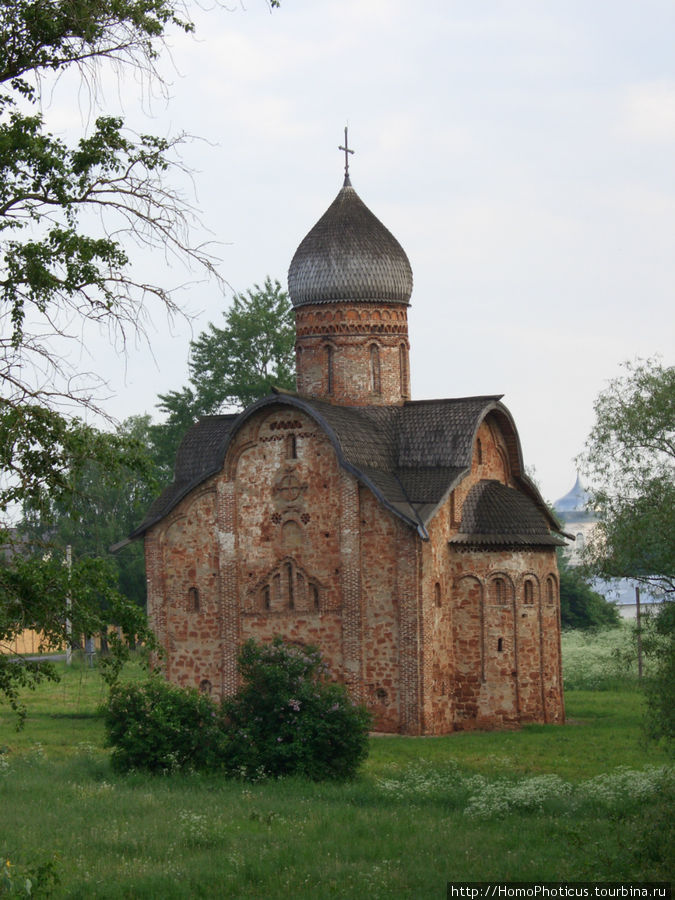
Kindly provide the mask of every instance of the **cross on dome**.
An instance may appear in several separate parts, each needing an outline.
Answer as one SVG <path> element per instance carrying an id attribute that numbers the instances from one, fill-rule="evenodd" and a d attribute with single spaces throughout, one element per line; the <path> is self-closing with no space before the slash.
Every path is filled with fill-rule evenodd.
<path id="1" fill-rule="evenodd" d="M 345 126 L 344 130 L 345 138 L 344 142 L 344 146 L 340 145 L 338 149 L 345 152 L 345 184 L 349 183 L 349 154 L 354 154 L 354 150 L 349 148 L 348 143 L 348 126 Z"/>

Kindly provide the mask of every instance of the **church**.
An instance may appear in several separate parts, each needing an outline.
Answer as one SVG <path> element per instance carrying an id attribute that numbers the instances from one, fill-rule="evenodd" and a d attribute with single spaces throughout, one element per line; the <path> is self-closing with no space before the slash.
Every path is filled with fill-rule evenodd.
<path id="1" fill-rule="evenodd" d="M 275 636 L 319 647 L 332 675 L 372 711 L 377 731 L 413 735 L 438 735 L 457 730 L 511 728 L 527 722 L 560 723 L 564 720 L 560 641 L 559 584 L 556 557 L 561 528 L 526 475 L 515 422 L 498 395 L 415 401 L 411 397 L 407 314 L 413 286 L 410 263 L 400 244 L 356 194 L 346 169 L 345 182 L 332 204 L 300 243 L 289 268 L 288 285 L 296 323 L 297 392 L 276 391 L 239 413 L 204 417 L 187 432 L 177 454 L 174 478 L 131 537 L 145 540 L 149 621 L 165 651 L 163 663 L 168 680 L 222 697 L 238 689 L 237 653 L 246 638 L 269 641 Z"/>

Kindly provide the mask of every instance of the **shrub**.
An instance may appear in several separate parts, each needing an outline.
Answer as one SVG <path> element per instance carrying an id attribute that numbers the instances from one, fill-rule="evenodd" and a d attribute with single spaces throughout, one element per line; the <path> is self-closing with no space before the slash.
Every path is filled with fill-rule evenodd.
<path id="1" fill-rule="evenodd" d="M 231 773 L 251 777 L 262 771 L 271 776 L 298 775 L 315 780 L 351 778 L 368 753 L 368 731 L 371 719 L 365 707 L 354 704 L 343 685 L 329 682 L 326 666 L 316 648 L 287 643 L 277 636 L 271 644 L 258 644 L 250 639 L 240 650 L 239 667 L 244 683 L 237 695 L 223 702 L 223 710 L 230 732 L 227 753 L 227 767 Z"/>
<path id="2" fill-rule="evenodd" d="M 210 770 L 222 765 L 225 737 L 218 708 L 209 697 L 191 689 L 180 688 L 170 684 L 160 675 L 154 675 L 144 683 L 119 685 L 112 689 L 104 714 L 107 746 L 113 746 L 112 765 L 118 772 L 136 769 L 165 773 L 182 770 Z"/>
<path id="3" fill-rule="evenodd" d="M 244 682 L 239 692 L 218 708 L 208 696 L 167 683 L 160 674 L 152 676 L 147 682 L 113 687 L 105 711 L 106 743 L 113 747 L 112 764 L 117 771 L 142 770 L 163 773 L 185 770 L 225 770 L 229 775 L 251 779 L 263 776 L 300 775 L 314 780 L 351 778 L 367 755 L 370 716 L 366 709 L 352 702 L 344 686 L 330 682 L 318 649 L 286 643 L 279 637 L 270 644 L 257 644 L 252 639 L 241 647 L 238 666 Z"/>

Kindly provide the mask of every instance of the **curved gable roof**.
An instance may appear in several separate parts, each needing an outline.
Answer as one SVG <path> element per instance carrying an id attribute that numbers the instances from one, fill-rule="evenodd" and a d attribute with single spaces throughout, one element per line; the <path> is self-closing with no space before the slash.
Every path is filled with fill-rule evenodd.
<path id="1" fill-rule="evenodd" d="M 275 406 L 290 406 L 302 411 L 313 419 L 331 441 L 340 465 L 370 489 L 382 504 L 426 538 L 426 526 L 449 493 L 470 469 L 475 435 L 483 419 L 491 412 L 498 414 L 513 435 L 519 476 L 523 469 L 520 447 L 512 420 L 498 395 L 430 401 L 410 401 L 399 407 L 346 407 L 285 392 L 277 392 L 254 403 L 240 414 L 205 417 L 188 431 L 178 451 L 173 482 L 152 505 L 143 521 L 130 537 L 138 537 L 166 516 L 191 490 L 222 469 L 229 446 L 243 424 L 261 410 Z M 537 507 L 546 509 L 536 489 L 527 479 L 520 477 L 523 487 Z M 551 518 L 550 525 L 556 529 L 557 523 Z"/>
<path id="2" fill-rule="evenodd" d="M 459 532 L 450 540 L 450 544 L 458 544 L 478 546 L 560 546 L 566 542 L 551 535 L 547 520 L 543 513 L 525 493 L 509 487 L 496 480 L 484 479 L 473 486 L 464 501 Z"/>

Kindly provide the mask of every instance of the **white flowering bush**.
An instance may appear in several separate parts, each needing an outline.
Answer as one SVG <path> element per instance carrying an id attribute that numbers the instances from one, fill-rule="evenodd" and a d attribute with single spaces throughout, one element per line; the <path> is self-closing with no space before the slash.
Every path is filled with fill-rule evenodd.
<path id="1" fill-rule="evenodd" d="M 462 809 L 468 817 L 481 820 L 497 819 L 514 812 L 535 814 L 549 811 L 558 814 L 572 814 L 581 807 L 587 805 L 603 808 L 610 812 L 638 804 L 650 803 L 667 794 L 672 795 L 675 788 L 675 771 L 669 766 L 649 766 L 639 770 L 623 767 L 576 784 L 571 783 L 554 774 L 535 775 L 519 779 L 491 778 L 479 774 L 468 775 L 460 772 L 455 763 L 446 764 L 442 767 L 421 760 L 411 764 L 401 771 L 377 780 L 377 790 L 387 798 L 408 803 L 431 800 L 447 803 Z"/>
<path id="2" fill-rule="evenodd" d="M 464 813 L 472 818 L 487 819 L 499 817 L 513 811 L 528 812 L 541 812 L 547 804 L 570 796 L 573 786 L 555 774 L 545 774 L 526 778 L 515 782 L 500 781 L 489 782 L 482 778 L 483 784 L 478 787 L 470 797 Z"/>
<path id="3" fill-rule="evenodd" d="M 669 766 L 648 766 L 638 771 L 627 767 L 620 767 L 609 773 L 604 773 L 581 783 L 577 789 L 577 799 L 582 802 L 588 801 L 612 809 L 625 807 L 627 803 L 649 803 L 664 793 L 672 793 L 675 788 L 675 771 Z"/>
<path id="4" fill-rule="evenodd" d="M 441 767 L 423 760 L 418 760 L 399 772 L 393 772 L 389 777 L 377 779 L 377 785 L 380 792 L 393 799 L 400 800 L 411 800 L 432 798 L 450 800 L 456 797 L 459 785 L 462 791 L 466 787 L 459 775 L 457 765 L 453 762 L 446 763 Z"/>

